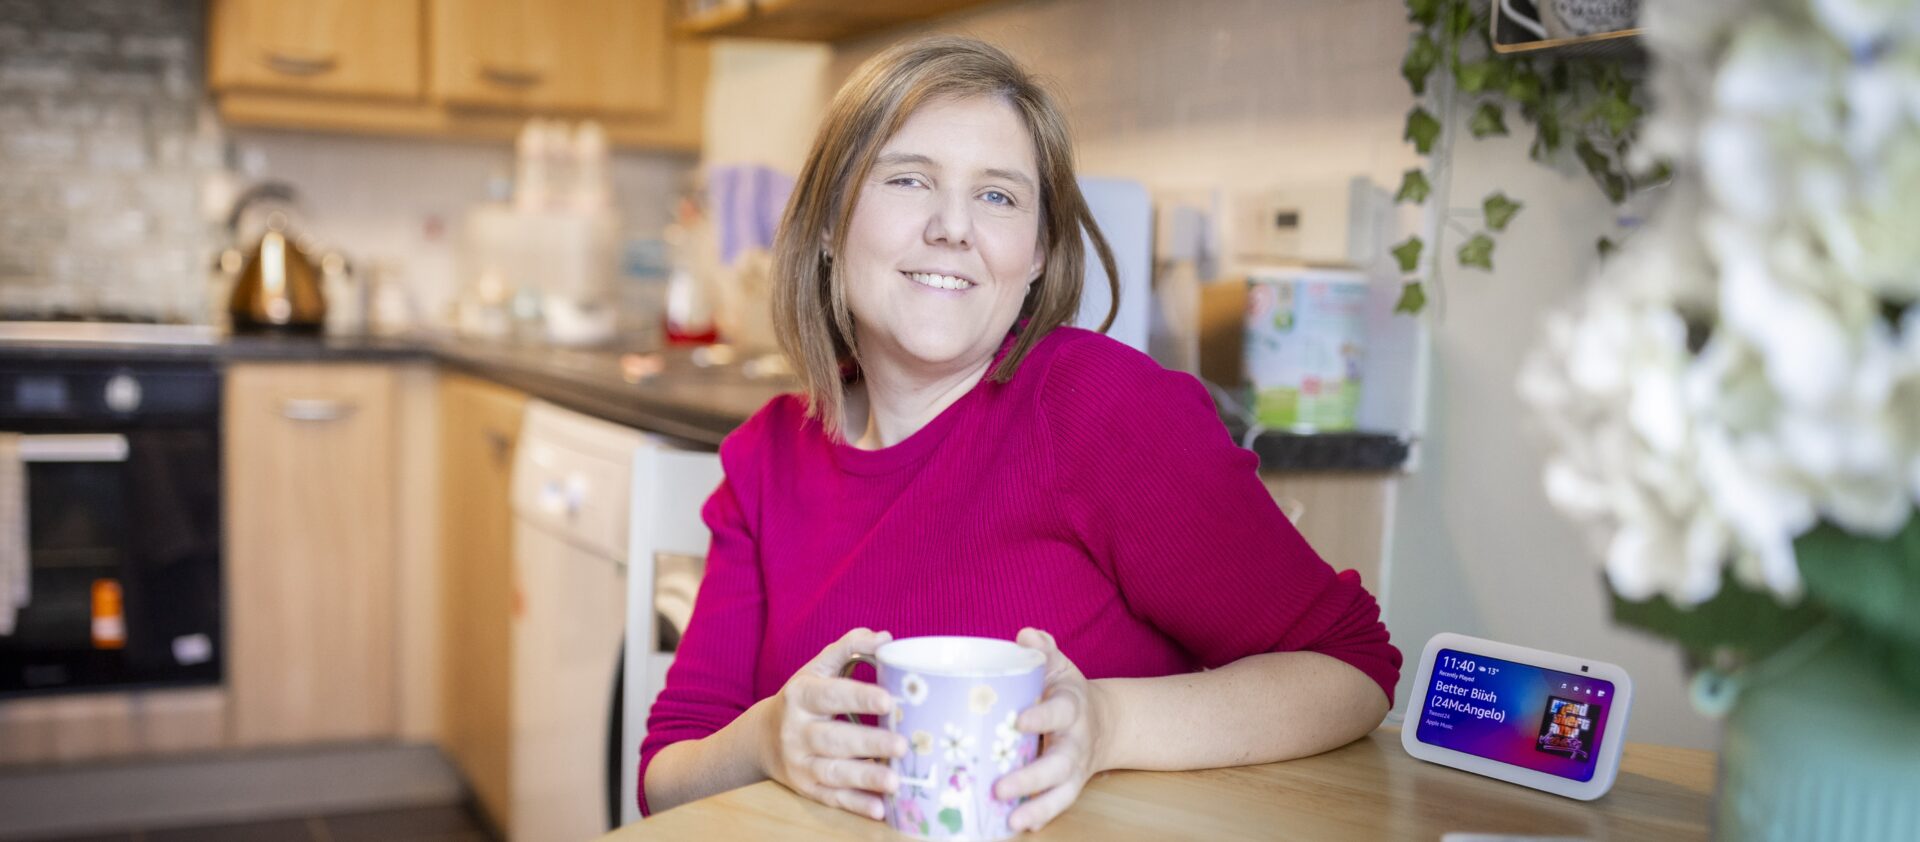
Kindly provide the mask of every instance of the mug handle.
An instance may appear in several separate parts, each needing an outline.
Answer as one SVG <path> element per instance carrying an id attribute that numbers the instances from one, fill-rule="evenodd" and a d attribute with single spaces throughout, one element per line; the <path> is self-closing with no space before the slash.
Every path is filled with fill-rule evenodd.
<path id="1" fill-rule="evenodd" d="M 877 672 L 880 667 L 880 663 L 876 657 L 862 653 L 851 653 L 839 671 L 839 678 L 850 678 L 856 667 L 863 663 L 873 667 Z M 864 725 L 852 714 L 836 714 L 838 719 L 857 725 Z"/>
<path id="2" fill-rule="evenodd" d="M 1523 15 L 1512 8 L 1510 4 L 1512 0 L 1498 0 L 1497 4 L 1499 13 L 1512 23 L 1532 33 L 1539 39 L 1546 40 L 1550 37 L 1540 21 Z M 1536 2 L 1548 2 L 1548 0 L 1536 0 Z"/>

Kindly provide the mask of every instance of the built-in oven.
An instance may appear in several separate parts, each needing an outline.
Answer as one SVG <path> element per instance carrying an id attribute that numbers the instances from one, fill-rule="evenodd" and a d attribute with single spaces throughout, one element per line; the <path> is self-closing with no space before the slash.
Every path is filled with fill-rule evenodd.
<path id="1" fill-rule="evenodd" d="M 220 372 L 209 362 L 64 360 L 0 358 L 0 521 L 0 574 L 0 697 L 219 682 L 223 675 L 221 548 Z"/>

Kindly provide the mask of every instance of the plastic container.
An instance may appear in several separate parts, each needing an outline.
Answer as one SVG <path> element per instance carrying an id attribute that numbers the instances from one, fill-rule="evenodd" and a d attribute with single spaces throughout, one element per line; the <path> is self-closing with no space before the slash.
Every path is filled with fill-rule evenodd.
<path id="1" fill-rule="evenodd" d="M 1358 271 L 1306 268 L 1257 271 L 1250 275 L 1243 369 L 1252 393 L 1253 411 L 1257 421 L 1268 428 L 1307 432 L 1354 430 L 1360 399 L 1368 276 Z"/>

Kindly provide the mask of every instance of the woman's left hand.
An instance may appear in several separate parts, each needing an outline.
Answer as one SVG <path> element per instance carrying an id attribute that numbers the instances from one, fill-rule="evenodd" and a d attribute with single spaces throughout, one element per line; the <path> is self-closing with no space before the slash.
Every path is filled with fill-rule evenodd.
<path id="1" fill-rule="evenodd" d="M 1098 689 L 1059 650 L 1051 634 L 1028 627 L 1018 634 L 1017 643 L 1046 653 L 1046 683 L 1041 701 L 1020 714 L 1015 725 L 1020 732 L 1044 735 L 1044 752 L 1033 762 L 1000 778 L 993 790 L 994 797 L 1008 801 L 1027 795 L 1029 800 L 1013 812 L 1009 820 L 1013 830 L 1038 830 L 1060 814 L 1075 801 L 1089 778 L 1100 770 L 1098 758 L 1102 709 Z"/>

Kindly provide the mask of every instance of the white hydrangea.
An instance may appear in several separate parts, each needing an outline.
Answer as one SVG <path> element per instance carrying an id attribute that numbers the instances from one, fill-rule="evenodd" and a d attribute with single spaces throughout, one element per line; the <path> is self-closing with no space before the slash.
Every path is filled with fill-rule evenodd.
<path id="1" fill-rule="evenodd" d="M 1643 17 L 1657 61 L 1650 84 L 1657 104 L 1642 135 L 1641 155 L 1670 161 L 1677 173 L 1660 210 L 1611 260 L 1573 309 L 1549 318 L 1544 341 L 1523 369 L 1520 388 L 1541 418 L 1554 446 L 1543 477 L 1551 501 L 1588 527 L 1614 590 L 1632 600 L 1663 594 L 1684 605 L 1711 599 L 1729 569 L 1743 583 L 1795 600 L 1803 590 L 1792 542 L 1822 520 L 1862 535 L 1889 536 L 1904 527 L 1920 494 L 1920 306 L 1906 307 L 1920 297 L 1920 51 L 1920 0 L 1648 0 Z"/>

